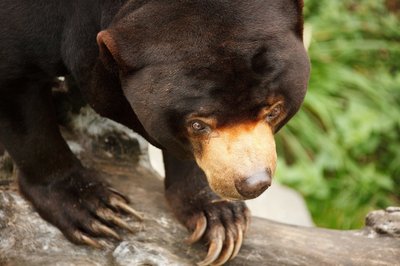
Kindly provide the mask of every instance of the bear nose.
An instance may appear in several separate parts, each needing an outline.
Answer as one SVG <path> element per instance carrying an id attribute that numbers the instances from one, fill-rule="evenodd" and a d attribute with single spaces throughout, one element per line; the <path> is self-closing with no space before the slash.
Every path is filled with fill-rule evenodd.
<path id="1" fill-rule="evenodd" d="M 265 170 L 252 175 L 249 177 L 242 179 L 238 180 L 235 182 L 235 186 L 239 194 L 242 196 L 246 199 L 250 199 L 255 198 L 257 197 L 267 189 L 271 184 L 272 180 L 270 172 L 271 171 Z"/>

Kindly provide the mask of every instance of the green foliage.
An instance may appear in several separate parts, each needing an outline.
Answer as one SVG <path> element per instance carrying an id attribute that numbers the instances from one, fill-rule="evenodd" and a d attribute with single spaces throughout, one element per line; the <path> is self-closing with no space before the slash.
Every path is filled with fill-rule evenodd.
<path id="1" fill-rule="evenodd" d="M 302 109 L 278 135 L 277 144 L 280 161 L 278 167 L 277 177 L 283 183 L 293 187 L 304 195 L 317 225 L 326 227 L 343 229 L 358 228 L 363 225 L 365 215 L 370 210 L 400 204 L 400 15 L 388 10 L 384 0 L 305 0 L 306 23 L 312 28 L 313 35 L 309 52 L 312 65 L 312 71 L 308 94 Z"/>

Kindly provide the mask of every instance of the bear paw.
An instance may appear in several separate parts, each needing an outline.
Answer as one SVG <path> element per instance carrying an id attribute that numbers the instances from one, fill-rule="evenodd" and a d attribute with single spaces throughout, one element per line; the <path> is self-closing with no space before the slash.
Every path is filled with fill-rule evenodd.
<path id="1" fill-rule="evenodd" d="M 202 261 L 197 264 L 200 266 L 211 265 L 222 265 L 228 261 L 236 257 L 242 245 L 243 238 L 248 228 L 250 221 L 250 212 L 243 202 L 232 202 L 224 200 L 217 200 L 205 206 L 203 210 L 198 212 L 188 219 L 187 227 L 193 230 L 192 235 L 186 240 L 191 244 L 203 239 L 209 246 L 207 257 Z"/>
<path id="2" fill-rule="evenodd" d="M 242 245 L 243 239 L 250 223 L 250 212 L 243 201 L 231 201 L 222 199 L 208 188 L 207 188 L 195 197 L 187 198 L 178 193 L 172 189 L 166 192 L 167 198 L 176 216 L 192 233 L 186 241 L 191 244 L 203 240 L 208 246 L 208 253 L 205 259 L 197 264 L 200 266 L 211 265 L 222 265 L 228 261 L 236 257 Z"/>
<path id="3" fill-rule="evenodd" d="M 97 178 L 99 174 L 97 172 L 86 169 L 81 169 L 70 174 L 63 178 L 55 178 L 50 182 L 45 184 L 29 182 L 24 177 L 20 177 L 19 182 L 20 189 L 24 195 L 33 205 L 40 215 L 40 216 L 60 229 L 63 234 L 72 242 L 78 244 L 83 244 L 98 248 L 103 248 L 107 246 L 107 242 L 96 238 L 103 238 L 121 240 L 121 236 L 113 229 L 120 228 L 133 232 L 133 228 L 125 221 L 121 217 L 122 214 L 130 214 L 141 220 L 142 216 L 128 205 L 129 202 L 126 196 L 102 182 Z"/>

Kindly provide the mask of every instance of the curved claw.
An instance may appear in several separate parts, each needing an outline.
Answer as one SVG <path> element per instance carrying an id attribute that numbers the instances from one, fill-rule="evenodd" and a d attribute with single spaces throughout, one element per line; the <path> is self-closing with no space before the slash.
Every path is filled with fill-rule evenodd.
<path id="1" fill-rule="evenodd" d="M 211 264 L 214 266 L 219 266 L 225 264 L 232 256 L 234 249 L 235 245 L 232 233 L 229 231 L 227 232 L 224 248 L 221 253 L 218 259 Z"/>
<path id="2" fill-rule="evenodd" d="M 133 233 L 136 231 L 130 226 L 129 225 L 129 224 L 120 218 L 115 216 L 113 216 L 111 220 L 114 224 L 129 231 L 129 232 Z"/>
<path id="3" fill-rule="evenodd" d="M 111 222 L 119 227 L 123 228 L 127 230 L 132 233 L 136 232 L 135 231 L 129 224 L 117 216 L 112 212 L 108 210 L 103 209 L 99 209 L 96 214 L 101 218 L 107 221 Z"/>
<path id="4" fill-rule="evenodd" d="M 200 240 L 201 238 L 204 234 L 206 230 L 207 226 L 207 220 L 204 215 L 203 213 L 197 221 L 196 226 L 196 227 L 194 231 L 190 237 L 185 240 L 188 244 L 192 244 Z"/>
<path id="5" fill-rule="evenodd" d="M 111 197 L 110 202 L 111 205 L 116 208 L 124 211 L 132 215 L 138 219 L 138 220 L 143 221 L 143 215 L 137 211 L 132 208 L 128 205 L 117 198 L 115 197 Z"/>
<path id="6" fill-rule="evenodd" d="M 76 231 L 73 235 L 74 238 L 82 244 L 85 244 L 92 247 L 99 249 L 103 249 L 104 247 L 101 243 L 89 237 L 78 231 Z"/>
<path id="7" fill-rule="evenodd" d="M 120 241 L 121 239 L 121 238 L 115 231 L 108 227 L 104 225 L 99 223 L 100 222 L 96 222 L 92 224 L 92 228 L 95 232 L 104 234 L 104 235 L 112 237 Z"/>
<path id="8" fill-rule="evenodd" d="M 224 232 L 223 229 L 219 228 L 221 229 L 217 230 L 216 234 L 211 243 L 209 248 L 208 253 L 205 259 L 197 264 L 199 266 L 206 266 L 212 264 L 219 256 L 221 252 L 223 245 Z"/>
<path id="9" fill-rule="evenodd" d="M 108 190 L 122 198 L 125 202 L 129 203 L 131 201 L 126 197 L 128 196 L 126 196 L 121 192 L 112 187 L 108 187 Z"/>
<path id="10" fill-rule="evenodd" d="M 243 241 L 243 229 L 241 225 L 237 224 L 236 223 L 237 231 L 237 237 L 235 247 L 232 253 L 232 255 L 230 259 L 234 259 L 238 254 L 241 248 Z"/>

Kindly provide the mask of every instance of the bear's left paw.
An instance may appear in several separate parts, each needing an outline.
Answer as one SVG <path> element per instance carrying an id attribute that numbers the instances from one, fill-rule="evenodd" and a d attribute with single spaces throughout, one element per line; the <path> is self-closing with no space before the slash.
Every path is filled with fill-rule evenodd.
<path id="1" fill-rule="evenodd" d="M 228 261 L 236 257 L 242 245 L 243 238 L 248 228 L 250 221 L 250 212 L 244 203 L 245 202 L 234 202 L 220 199 L 222 200 L 215 200 L 204 206 L 203 210 L 197 213 L 190 218 L 187 223 L 187 227 L 194 230 L 192 234 L 187 241 L 192 244 L 203 238 L 209 246 L 207 257 L 202 261 L 197 264 L 200 266 L 211 265 L 222 265 Z"/>

